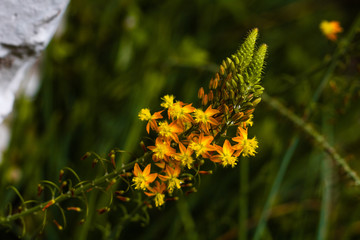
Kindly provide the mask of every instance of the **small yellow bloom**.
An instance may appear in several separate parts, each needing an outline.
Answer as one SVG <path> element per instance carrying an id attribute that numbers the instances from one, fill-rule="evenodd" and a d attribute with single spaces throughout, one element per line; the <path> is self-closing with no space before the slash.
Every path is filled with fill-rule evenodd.
<path id="1" fill-rule="evenodd" d="M 149 148 L 152 152 L 153 150 L 153 159 L 154 161 L 163 160 L 167 161 L 169 156 L 170 156 L 176 153 L 176 150 L 170 146 L 170 141 L 164 139 L 160 137 L 157 137 L 155 141 L 155 146 L 148 146 L 148 150 Z"/>
<path id="2" fill-rule="evenodd" d="M 214 138 L 213 136 L 204 136 L 204 134 L 202 133 L 198 136 L 200 137 L 195 137 L 189 145 L 189 148 L 195 151 L 197 157 L 201 155 L 202 157 L 207 158 L 209 157 L 209 151 L 215 151 L 214 147 L 211 144 Z"/>
<path id="3" fill-rule="evenodd" d="M 163 118 L 164 117 L 160 114 L 164 111 L 155 112 L 152 116 L 149 109 L 148 108 L 144 108 L 143 110 L 142 108 L 138 115 L 139 119 L 142 121 L 148 121 L 147 126 L 146 124 L 146 129 L 149 134 L 150 128 L 156 131 L 157 129 L 157 125 L 156 120 L 159 119 Z"/>
<path id="4" fill-rule="evenodd" d="M 192 157 L 193 151 L 190 147 L 186 148 L 180 141 L 179 144 L 180 153 L 178 153 L 174 154 L 174 156 L 175 160 L 180 161 L 182 166 L 187 166 L 188 170 L 189 169 L 191 168 L 194 161 Z"/>
<path id="5" fill-rule="evenodd" d="M 145 192 L 146 195 L 150 197 L 153 196 L 155 196 L 154 200 L 155 202 L 156 207 L 158 207 L 164 204 L 165 203 L 164 198 L 165 198 L 165 194 L 163 193 L 166 189 L 166 185 L 163 183 L 160 184 L 157 180 L 155 183 L 155 187 L 151 188 L 152 187 L 148 187 L 148 190 L 151 192 Z"/>
<path id="6" fill-rule="evenodd" d="M 163 101 L 163 103 L 161 103 L 161 106 L 165 108 L 169 108 L 173 106 L 175 97 L 172 95 L 166 95 L 162 98 L 161 98 Z"/>
<path id="7" fill-rule="evenodd" d="M 237 164 L 237 156 L 236 158 L 233 154 L 235 150 L 233 148 L 228 140 L 225 140 L 225 141 L 222 148 L 221 146 L 216 146 L 217 150 L 216 150 L 219 154 L 212 157 L 211 158 L 212 161 L 217 162 L 221 161 L 222 164 L 225 168 L 225 166 L 230 165 L 233 167 Z"/>
<path id="8" fill-rule="evenodd" d="M 131 180 L 134 182 L 135 188 L 136 189 L 146 190 L 146 189 L 149 185 L 151 183 L 158 177 L 157 173 L 150 174 L 151 168 L 151 164 L 149 164 L 145 167 L 144 171 L 141 170 L 137 162 L 135 164 L 133 172 L 135 177 Z"/>
<path id="9" fill-rule="evenodd" d="M 175 103 L 168 109 L 168 110 L 169 117 L 174 120 L 178 120 L 179 122 L 180 123 L 184 125 L 187 122 L 192 122 L 193 120 L 193 119 L 190 114 L 190 113 L 194 112 L 195 108 L 191 106 L 193 105 L 191 104 L 185 105 L 185 104 L 179 101 Z"/>
<path id="10" fill-rule="evenodd" d="M 249 156 L 253 156 L 256 154 L 256 150 L 258 147 L 258 142 L 255 137 L 251 139 L 248 139 L 248 130 L 241 127 L 238 127 L 237 135 L 238 136 L 231 139 L 234 141 L 239 143 L 233 146 L 233 148 L 237 150 L 234 156 L 239 156 L 241 153 L 244 157 Z"/>
<path id="11" fill-rule="evenodd" d="M 142 108 L 138 115 L 139 119 L 142 121 L 147 121 L 151 120 L 151 114 L 149 109 L 148 108 L 144 108 L 143 110 Z"/>
<path id="12" fill-rule="evenodd" d="M 341 27 L 339 22 L 337 21 L 322 21 L 320 24 L 320 28 L 322 32 L 329 40 L 336 41 L 337 37 L 337 34 L 343 31 L 343 30 Z"/>
<path id="13" fill-rule="evenodd" d="M 171 195 L 174 189 L 174 188 L 179 189 L 180 189 L 181 185 L 180 187 L 181 182 L 177 177 L 179 176 L 180 172 L 180 167 L 178 166 L 175 167 L 175 169 L 172 168 L 168 165 L 167 164 L 165 171 L 166 175 L 165 176 L 161 175 L 159 175 L 159 177 L 161 180 L 165 182 L 166 180 L 168 183 L 168 191 Z"/>
<path id="14" fill-rule="evenodd" d="M 176 142 L 179 142 L 178 134 L 183 132 L 182 126 L 181 128 L 176 122 L 173 122 L 169 125 L 165 120 L 164 122 L 160 122 L 158 127 L 159 135 L 167 139 L 172 139 Z"/>
<path id="15" fill-rule="evenodd" d="M 207 133 L 209 133 L 210 124 L 211 125 L 215 125 L 215 126 L 219 124 L 212 116 L 220 112 L 216 109 L 212 109 L 210 105 L 206 110 L 204 113 L 204 111 L 200 109 L 196 109 L 194 112 L 194 117 L 195 123 L 199 123 L 200 128 Z"/>

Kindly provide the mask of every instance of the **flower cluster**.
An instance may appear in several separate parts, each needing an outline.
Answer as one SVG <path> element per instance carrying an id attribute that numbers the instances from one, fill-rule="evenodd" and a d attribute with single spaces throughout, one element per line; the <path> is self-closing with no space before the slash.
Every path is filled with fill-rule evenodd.
<path id="1" fill-rule="evenodd" d="M 222 63 L 218 72 L 210 81 L 208 94 L 202 87 L 197 94 L 203 106 L 197 108 L 181 101 L 175 101 L 175 97 L 171 95 L 163 96 L 161 106 L 163 110 L 153 113 L 147 108 L 142 109 L 138 115 L 139 119 L 147 122 L 146 131 L 154 137 L 153 145 L 149 144 L 146 149 L 151 151 L 151 159 L 145 161 L 143 169 L 136 163 L 133 170 L 133 185 L 136 189 L 144 191 L 146 195 L 153 198 L 157 207 L 164 204 L 166 195 L 172 196 L 175 190 L 191 186 L 187 181 L 195 174 L 208 173 L 212 171 L 205 171 L 203 166 L 207 163 L 219 164 L 224 167 L 230 166 L 235 167 L 240 156 L 254 156 L 258 147 L 258 143 L 255 137 L 248 138 L 248 129 L 252 124 L 252 118 L 255 107 L 260 101 L 263 88 L 260 84 L 261 75 L 267 48 L 264 43 L 255 51 L 255 42 L 257 38 L 257 29 L 253 29 L 244 43 L 235 54 Z M 236 132 L 233 136 L 227 132 Z"/>
<path id="2" fill-rule="evenodd" d="M 332 41 L 336 41 L 337 39 L 337 34 L 343 31 L 342 27 L 341 27 L 339 22 L 337 21 L 325 21 L 325 20 L 320 23 L 320 29 L 325 36 L 330 40 Z"/>

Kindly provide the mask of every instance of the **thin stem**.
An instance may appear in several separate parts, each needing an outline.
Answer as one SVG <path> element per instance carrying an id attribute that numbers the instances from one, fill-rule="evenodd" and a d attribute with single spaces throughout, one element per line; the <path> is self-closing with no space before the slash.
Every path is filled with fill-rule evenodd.
<path id="1" fill-rule="evenodd" d="M 75 188 L 74 192 L 69 192 L 62 194 L 52 200 L 54 200 L 53 204 L 57 204 L 67 199 L 69 199 L 82 194 L 88 190 L 95 187 L 100 186 L 111 179 L 122 173 L 122 171 L 126 171 L 132 168 L 136 162 L 141 162 L 139 161 L 145 159 L 147 155 L 152 152 L 146 152 L 142 157 L 138 158 L 133 161 L 110 173 L 98 178 L 91 182 L 87 183 L 83 185 L 82 184 Z M 49 201 L 42 203 L 37 205 L 31 208 L 27 209 L 22 212 L 11 215 L 4 217 L 0 217 L 0 225 L 16 220 L 20 218 L 28 215 L 42 210 L 49 202 Z"/>
<path id="2" fill-rule="evenodd" d="M 354 21 L 354 22 L 346 37 L 340 42 L 336 50 L 328 68 L 323 77 L 320 84 L 315 92 L 309 105 L 305 110 L 303 119 L 298 117 L 287 109 L 277 101 L 271 98 L 265 92 L 262 96 L 262 99 L 279 112 L 300 127 L 302 127 L 305 132 L 314 138 L 332 157 L 336 162 L 340 164 L 355 182 L 358 186 L 360 182 L 358 177 L 354 171 L 352 171 L 345 161 L 335 150 L 324 138 L 311 127 L 304 122 L 309 118 L 315 107 L 315 105 L 334 71 L 341 56 L 346 52 L 347 48 L 357 32 L 360 25 L 360 13 Z M 291 145 L 286 152 L 275 180 L 272 186 L 270 194 L 267 200 L 261 215 L 258 226 L 255 233 L 254 239 L 257 240 L 261 237 L 265 228 L 267 218 L 270 212 L 270 208 L 278 191 L 285 172 L 295 150 L 299 142 L 299 135 L 295 135 Z"/>
<path id="3" fill-rule="evenodd" d="M 321 167 L 322 175 L 323 186 L 322 195 L 321 209 L 317 237 L 318 240 L 327 239 L 327 232 L 329 224 L 329 216 L 331 211 L 331 207 L 332 191 L 331 192 L 332 184 L 332 168 L 330 159 L 328 156 L 324 156 Z M 330 141 L 333 142 L 333 129 L 328 125 L 327 121 L 329 117 L 323 117 L 323 133 L 330 137 Z M 323 116 L 327 116 L 324 113 Z"/>
<path id="4" fill-rule="evenodd" d="M 309 124 L 289 110 L 277 100 L 270 97 L 266 94 L 263 94 L 263 97 L 266 102 L 280 113 L 291 121 L 314 140 L 319 146 L 324 149 L 334 161 L 339 165 L 340 165 L 350 178 L 354 181 L 356 186 L 360 185 L 360 179 L 356 172 L 351 169 L 344 158 L 339 155 L 335 148 L 331 146 L 327 140 L 315 129 Z"/>
<path id="5" fill-rule="evenodd" d="M 248 213 L 248 207 L 249 209 L 248 198 L 249 181 L 248 177 L 249 173 L 248 174 L 249 168 L 249 159 L 247 158 L 242 158 L 240 162 L 240 177 L 239 179 L 240 183 L 240 187 L 239 208 L 239 226 L 238 239 L 245 240 L 247 239 L 247 233 Z"/>
<path id="6" fill-rule="evenodd" d="M 274 182 L 264 207 L 256 230 L 255 235 L 253 239 L 256 240 L 261 239 L 261 237 L 264 231 L 266 224 L 266 222 L 270 213 L 270 209 L 274 201 L 283 179 L 288 166 L 297 146 L 299 142 L 299 136 L 297 135 L 292 138 L 291 144 L 283 158 L 281 162 L 281 165 Z"/>

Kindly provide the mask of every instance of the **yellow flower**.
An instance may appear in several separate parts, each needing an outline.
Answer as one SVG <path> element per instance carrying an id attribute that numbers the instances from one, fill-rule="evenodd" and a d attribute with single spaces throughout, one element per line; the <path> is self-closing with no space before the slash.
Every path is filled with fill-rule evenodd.
<path id="1" fill-rule="evenodd" d="M 145 167 L 144 171 L 141 170 L 137 162 L 135 164 L 133 172 L 135 177 L 133 177 L 132 181 L 134 182 L 135 188 L 136 189 L 146 190 L 146 189 L 149 185 L 151 183 L 158 177 L 157 173 L 150 174 L 151 168 L 151 164 L 149 164 Z"/>
<path id="2" fill-rule="evenodd" d="M 170 141 L 168 141 L 160 137 L 157 137 L 155 141 L 155 146 L 150 146 L 147 148 L 151 150 L 152 152 L 153 150 L 153 159 L 154 161 L 163 160 L 168 160 L 168 157 L 176 153 L 176 150 L 170 146 Z"/>
<path id="3" fill-rule="evenodd" d="M 174 156 L 175 160 L 180 161 L 182 166 L 187 166 L 187 167 L 189 170 L 192 166 L 194 160 L 193 159 L 191 155 L 193 154 L 193 150 L 189 148 L 191 147 L 186 148 L 180 141 L 179 144 L 180 153 L 178 153 L 174 154 Z"/>
<path id="4" fill-rule="evenodd" d="M 337 21 L 322 21 L 320 24 L 320 28 L 323 34 L 330 40 L 335 41 L 337 38 L 337 34 L 341 32 L 342 32 L 343 29 L 341 27 L 339 22 Z"/>
<path id="5" fill-rule="evenodd" d="M 145 192 L 146 195 L 150 197 L 153 196 L 155 196 L 154 200 L 155 202 L 156 207 L 158 207 L 164 204 L 165 203 L 164 198 L 165 198 L 165 194 L 163 193 L 166 189 L 166 185 L 163 183 L 160 184 L 157 180 L 155 183 L 155 187 L 151 188 L 152 187 L 148 187 L 148 190 L 151 192 Z"/>
<path id="6" fill-rule="evenodd" d="M 180 172 L 180 167 L 178 166 L 175 167 L 175 169 L 172 168 L 168 165 L 167 164 L 165 171 L 166 175 L 165 176 L 161 175 L 159 175 L 159 177 L 161 180 L 165 182 L 166 180 L 168 183 L 168 191 L 171 195 L 174 189 L 174 188 L 179 189 L 180 189 L 181 185 L 180 187 L 181 182 L 177 177 L 179 176 Z"/>
<path id="7" fill-rule="evenodd" d="M 200 128 L 204 131 L 204 132 L 209 133 L 209 130 L 210 124 L 213 125 L 217 125 L 219 124 L 212 116 L 220 112 L 216 109 L 212 109 L 210 105 L 206 110 L 204 113 L 204 111 L 200 109 L 196 109 L 194 112 L 194 117 L 195 123 L 199 123 Z"/>
<path id="8" fill-rule="evenodd" d="M 162 98 L 161 98 L 163 101 L 163 103 L 161 103 L 161 106 L 165 108 L 169 108 L 173 106 L 174 102 L 174 98 L 176 98 L 172 95 L 166 95 Z"/>
<path id="9" fill-rule="evenodd" d="M 258 148 L 258 142 L 255 137 L 251 139 L 248 139 L 248 130 L 241 127 L 238 127 L 237 135 L 238 136 L 231 139 L 234 141 L 239 143 L 235 145 L 232 147 L 236 150 L 237 150 L 234 156 L 238 157 L 241 153 L 244 157 L 249 156 L 254 156 L 256 153 L 256 148 Z"/>
<path id="10" fill-rule="evenodd" d="M 142 121 L 148 121 L 147 126 L 146 124 L 146 129 L 149 134 L 150 128 L 156 131 L 157 129 L 157 125 L 156 120 L 159 119 L 163 118 L 162 114 L 161 116 L 162 111 L 156 112 L 152 115 L 151 114 L 149 109 L 148 108 L 144 108 L 143 110 L 142 108 L 138 115 L 139 119 Z"/>
<path id="11" fill-rule="evenodd" d="M 159 135 L 167 139 L 172 139 L 176 142 L 178 143 L 179 141 L 178 135 L 176 135 L 183 132 L 183 128 L 176 124 L 176 122 L 173 122 L 169 125 L 166 121 L 164 122 L 160 122 L 158 127 Z"/>
<path id="12" fill-rule="evenodd" d="M 191 106 L 193 105 L 191 104 L 185 105 L 185 104 L 179 101 L 175 103 L 168 109 L 169 118 L 170 117 L 174 120 L 179 120 L 179 123 L 184 125 L 185 123 L 194 121 L 193 120 L 193 119 L 190 114 L 190 113 L 194 112 L 195 108 Z"/>
<path id="13" fill-rule="evenodd" d="M 223 147 L 219 146 L 216 146 L 217 149 L 215 150 L 220 154 L 218 155 L 212 156 L 211 159 L 212 161 L 217 162 L 221 161 L 221 162 L 224 167 L 228 165 L 231 165 L 233 168 L 237 163 L 237 157 L 233 156 L 234 151 L 235 151 L 228 140 L 225 140 Z"/>
<path id="14" fill-rule="evenodd" d="M 190 149 L 194 150 L 196 154 L 196 157 L 200 156 L 200 155 L 205 158 L 208 158 L 209 156 L 208 152 L 210 151 L 214 151 L 215 150 L 213 146 L 211 145 L 210 145 L 214 138 L 213 136 L 204 136 L 204 134 L 202 133 L 198 136 L 200 137 L 194 137 L 192 141 L 189 145 Z"/>

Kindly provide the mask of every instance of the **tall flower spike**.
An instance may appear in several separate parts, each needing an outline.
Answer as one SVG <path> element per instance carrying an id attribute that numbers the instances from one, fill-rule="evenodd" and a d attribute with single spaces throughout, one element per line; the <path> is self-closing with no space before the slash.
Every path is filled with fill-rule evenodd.
<path id="1" fill-rule="evenodd" d="M 201 90 L 199 96 L 201 98 L 203 107 L 212 106 L 213 109 L 218 109 L 221 113 L 222 118 L 216 119 L 219 121 L 223 121 L 230 125 L 238 125 L 247 120 L 248 120 L 255 107 L 261 100 L 261 95 L 264 89 L 260 84 L 260 82 L 267 50 L 267 45 L 263 44 L 256 51 L 256 42 L 258 34 L 258 29 L 253 29 L 235 54 L 223 61 L 218 72 L 213 79 L 211 79 L 209 86 L 209 93 L 206 93 Z"/>

